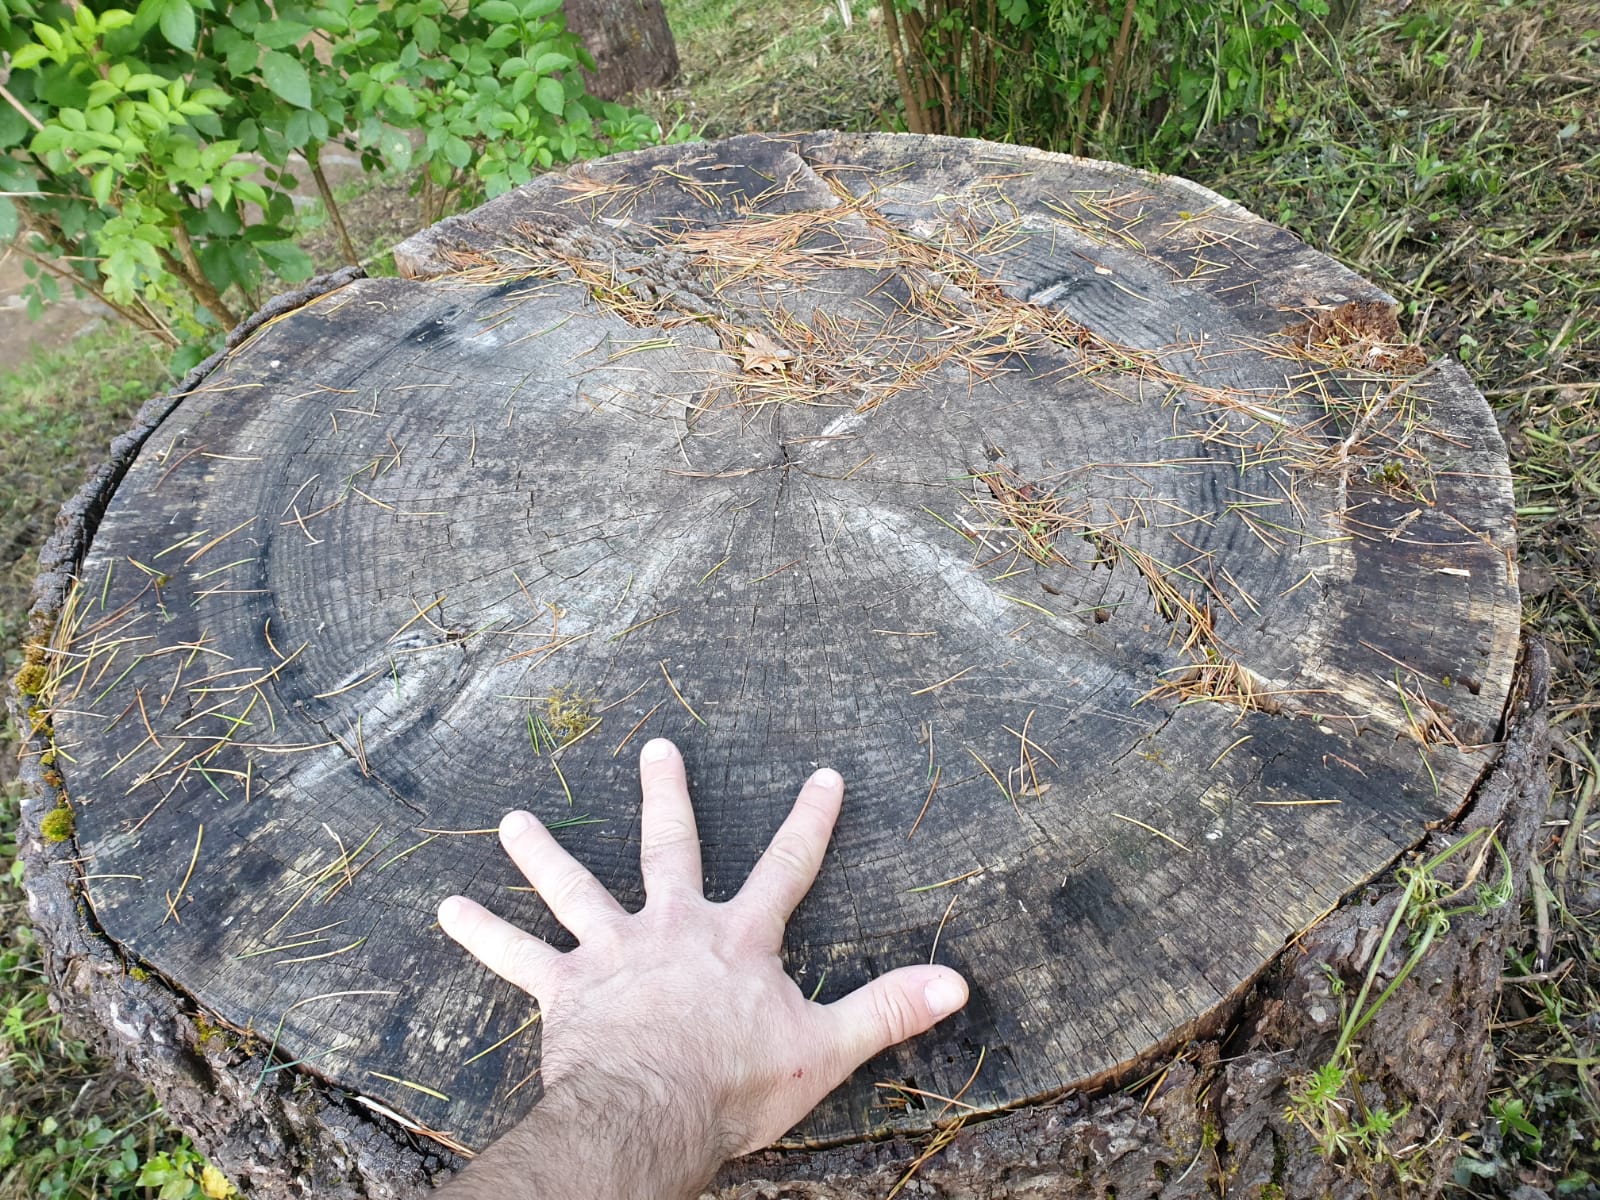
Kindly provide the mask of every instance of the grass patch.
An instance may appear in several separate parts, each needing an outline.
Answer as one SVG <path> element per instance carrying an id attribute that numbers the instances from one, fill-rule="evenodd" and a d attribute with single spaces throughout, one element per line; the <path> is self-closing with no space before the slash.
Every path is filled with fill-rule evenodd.
<path id="1" fill-rule="evenodd" d="M 49 1006 L 40 946 L 28 924 L 16 843 L 18 788 L 14 776 L 13 732 L 0 718 L 0 1200 L 90 1198 L 122 1200 L 159 1195 L 167 1200 L 230 1196 L 231 1188 L 182 1135 L 169 1129 L 160 1109 L 141 1082 L 107 1071 L 82 1042 L 67 1036 Z M 111 440 L 129 427 L 134 412 L 168 379 L 163 350 L 123 327 L 99 327 L 59 349 L 42 352 L 0 376 L 0 652 L 8 679 L 16 669 L 39 547 L 52 529 L 58 508 L 107 455 Z"/>
<path id="2" fill-rule="evenodd" d="M 120 326 L 100 326 L 60 349 L 43 352 L 0 376 L 0 648 L 12 650 L 22 633 L 39 547 L 51 531 L 59 507 L 107 455 L 110 442 L 128 427 L 133 413 L 167 378 L 165 355 L 154 342 Z"/>
<path id="3" fill-rule="evenodd" d="M 666 0 L 666 13 L 679 50 L 682 72 L 675 85 L 641 98 L 642 106 L 668 130 L 681 121 L 707 139 L 746 133 L 820 129 L 865 130 L 902 127 L 893 75 L 884 60 L 885 49 L 878 8 L 867 0 L 843 0 L 851 16 L 847 27 L 839 0 L 804 0 L 798 5 L 762 0 Z"/>
<path id="4" fill-rule="evenodd" d="M 50 1011 L 40 947 L 28 924 L 16 844 L 17 786 L 0 787 L 0 1200 L 134 1200 L 157 1196 L 165 1200 L 224 1199 L 235 1194 L 225 1178 L 200 1155 L 183 1135 L 168 1128 L 162 1111 L 139 1081 L 110 1072 L 78 1041 L 63 1034 L 59 1017 Z"/>

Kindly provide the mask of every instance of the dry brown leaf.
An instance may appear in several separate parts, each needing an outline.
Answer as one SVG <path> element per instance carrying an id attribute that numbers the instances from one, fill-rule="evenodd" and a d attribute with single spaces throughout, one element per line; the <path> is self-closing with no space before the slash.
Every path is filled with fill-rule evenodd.
<path id="1" fill-rule="evenodd" d="M 740 353 L 742 370 L 767 374 L 781 374 L 794 356 L 792 352 L 786 350 L 761 330 L 745 330 L 743 334 L 745 344 Z"/>

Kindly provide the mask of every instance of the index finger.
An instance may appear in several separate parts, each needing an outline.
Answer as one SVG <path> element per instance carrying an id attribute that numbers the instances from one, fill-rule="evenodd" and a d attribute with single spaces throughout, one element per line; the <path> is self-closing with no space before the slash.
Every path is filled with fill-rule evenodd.
<path id="1" fill-rule="evenodd" d="M 732 903 L 751 909 L 767 926 L 775 942 L 780 941 L 786 921 L 815 881 L 842 804 L 844 782 L 837 772 L 825 767 L 815 772 L 802 788 L 796 802 Z"/>
<path id="2" fill-rule="evenodd" d="M 507 814 L 500 824 L 500 835 L 503 847 L 556 919 L 581 942 L 587 941 L 598 928 L 628 914 L 600 881 L 569 854 L 539 820 L 525 811 L 518 810 Z"/>

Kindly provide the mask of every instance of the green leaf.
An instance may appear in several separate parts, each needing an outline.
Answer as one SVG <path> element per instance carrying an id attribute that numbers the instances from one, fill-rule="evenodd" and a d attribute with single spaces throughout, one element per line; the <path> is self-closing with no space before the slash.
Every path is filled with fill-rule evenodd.
<path id="1" fill-rule="evenodd" d="M 271 91 L 285 101 L 298 107 L 311 108 L 312 98 L 309 77 L 303 65 L 293 57 L 283 51 L 273 50 L 263 56 L 261 66 L 263 80 Z"/>
<path id="2" fill-rule="evenodd" d="M 141 0 L 135 12 L 135 19 L 131 32 L 134 40 L 140 41 L 155 27 L 159 20 L 165 4 L 165 0 Z"/>
<path id="3" fill-rule="evenodd" d="M 32 190 L 36 178 L 27 167 L 13 159 L 0 155 L 0 190 L 11 190 L 15 191 Z"/>
<path id="4" fill-rule="evenodd" d="M 16 207 L 9 198 L 0 197 L 0 242 L 9 242 L 17 233 L 19 229 L 19 220 Z"/>
<path id="5" fill-rule="evenodd" d="M 196 19 L 193 7 L 189 0 L 166 0 L 159 21 L 159 26 L 163 36 L 173 47 L 193 51 L 195 45 Z"/>
<path id="6" fill-rule="evenodd" d="M 511 101 L 513 105 L 519 104 L 526 100 L 540 81 L 540 77 L 532 72 L 525 72 L 517 76 L 512 86 Z"/>
<path id="7" fill-rule="evenodd" d="M 255 41 L 268 49 L 283 49 L 296 45 L 313 32 L 312 27 L 297 21 L 277 19 L 259 24 L 255 34 Z"/>
<path id="8" fill-rule="evenodd" d="M 534 72 L 543 75 L 566 69 L 574 65 L 574 60 L 570 55 L 554 51 L 548 51 L 539 55 L 533 65 Z"/>
<path id="9" fill-rule="evenodd" d="M 507 0 L 483 0 L 483 2 L 475 6 L 474 12 L 480 19 L 497 24 L 516 23 L 520 16 L 517 6 Z"/>
<path id="10" fill-rule="evenodd" d="M 228 72 L 235 77 L 247 76 L 256 69 L 260 54 L 260 47 L 252 41 L 240 39 L 226 49 L 224 59 Z"/>
<path id="11" fill-rule="evenodd" d="M 49 56 L 49 52 L 40 44 L 30 43 L 22 46 L 13 53 L 11 63 L 13 70 L 27 70 L 36 67 Z"/>
<path id="12" fill-rule="evenodd" d="M 286 282 L 299 282 L 309 278 L 315 269 L 311 258 L 292 241 L 261 242 L 255 247 L 263 260 Z"/>
<path id="13" fill-rule="evenodd" d="M 0 149 L 23 143 L 32 131 L 32 126 L 19 112 L 8 104 L 0 104 Z M 0 166 L 7 162 L 6 156 L 0 154 Z"/>
<path id="14" fill-rule="evenodd" d="M 458 169 L 464 169 L 471 160 L 471 146 L 460 137 L 450 136 L 444 145 L 444 155 L 451 165 Z"/>
<path id="15" fill-rule="evenodd" d="M 169 370 L 175 378 L 180 378 L 204 360 L 210 348 L 203 340 L 181 345 L 172 355 L 169 361 Z"/>
<path id="16" fill-rule="evenodd" d="M 400 85 L 390 85 L 384 89 L 383 96 L 385 103 L 394 111 L 402 116 L 409 117 L 414 117 L 418 111 L 415 99 L 410 90 Z"/>
<path id="17" fill-rule="evenodd" d="M 410 140 L 399 130 L 385 127 L 378 138 L 378 147 L 387 166 L 394 170 L 403 171 L 410 167 L 412 159 L 412 148 Z"/>
<path id="18" fill-rule="evenodd" d="M 520 40 L 520 34 L 517 26 L 513 24 L 503 24 L 496 27 L 485 41 L 484 46 L 491 51 L 505 48 Z"/>
<path id="19" fill-rule="evenodd" d="M 302 110 L 291 114 L 283 128 L 283 135 L 289 146 L 298 149 L 306 145 L 310 136 L 310 112 Z"/>
<path id="20" fill-rule="evenodd" d="M 535 92 L 536 101 L 548 112 L 555 115 L 561 114 L 565 106 L 565 93 L 561 81 L 547 77 L 539 80 Z"/>
<path id="21" fill-rule="evenodd" d="M 437 49 L 440 37 L 440 28 L 438 23 L 430 17 L 420 17 L 412 28 L 412 37 L 419 50 L 424 54 L 432 55 Z"/>

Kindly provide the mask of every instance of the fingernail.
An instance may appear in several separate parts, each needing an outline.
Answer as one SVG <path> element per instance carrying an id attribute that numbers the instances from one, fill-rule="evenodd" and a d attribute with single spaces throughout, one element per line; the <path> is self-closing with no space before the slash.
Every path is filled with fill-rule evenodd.
<path id="1" fill-rule="evenodd" d="M 835 770 L 831 768 L 821 768 L 813 773 L 810 782 L 814 785 L 831 791 L 842 789 L 843 785 L 842 776 Z"/>
<path id="2" fill-rule="evenodd" d="M 518 810 L 507 813 L 500 824 L 500 833 L 503 838 L 518 837 L 531 829 L 534 823 L 534 818 L 525 811 Z"/>
<path id="3" fill-rule="evenodd" d="M 926 985 L 924 991 L 925 1001 L 931 1013 L 936 1017 L 942 1018 L 958 1010 L 967 1002 L 967 990 L 962 980 L 950 975 L 940 975 Z"/>
<path id="4" fill-rule="evenodd" d="M 440 903 L 437 913 L 437 917 L 441 924 L 450 923 L 460 912 L 463 903 L 459 896 L 450 896 Z"/>
<path id="5" fill-rule="evenodd" d="M 656 763 L 664 761 L 672 755 L 674 748 L 673 743 L 664 738 L 655 738 L 646 743 L 641 752 L 641 763 Z"/>

